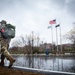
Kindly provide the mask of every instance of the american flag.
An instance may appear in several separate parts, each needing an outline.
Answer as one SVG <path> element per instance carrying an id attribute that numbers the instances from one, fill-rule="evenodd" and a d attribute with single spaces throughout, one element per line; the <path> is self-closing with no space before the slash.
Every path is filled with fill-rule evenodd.
<path id="1" fill-rule="evenodd" d="M 56 24 L 56 19 L 49 21 L 49 24 Z"/>

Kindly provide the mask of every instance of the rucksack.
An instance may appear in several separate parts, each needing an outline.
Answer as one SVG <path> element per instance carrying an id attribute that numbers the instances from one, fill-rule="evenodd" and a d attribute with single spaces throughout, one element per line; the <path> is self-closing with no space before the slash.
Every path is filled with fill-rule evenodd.
<path id="1" fill-rule="evenodd" d="M 14 38 L 15 36 L 15 26 L 14 26 L 10 24 L 6 24 L 5 27 L 2 28 L 1 31 L 3 37 L 6 38 Z"/>

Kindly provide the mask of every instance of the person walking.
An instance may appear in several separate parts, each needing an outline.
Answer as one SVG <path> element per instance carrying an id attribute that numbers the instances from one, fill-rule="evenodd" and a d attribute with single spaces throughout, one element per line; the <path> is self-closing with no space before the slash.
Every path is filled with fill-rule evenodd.
<path id="1" fill-rule="evenodd" d="M 9 44 L 11 40 L 11 38 L 5 38 L 3 34 L 4 30 L 3 28 L 7 25 L 7 22 L 4 20 L 3 19 L 0 23 L 0 43 L 1 55 L 1 59 L 0 66 L 4 66 L 4 60 L 5 58 L 10 61 L 8 68 L 11 68 L 14 62 L 15 62 L 15 57 L 14 59 L 8 51 Z"/>

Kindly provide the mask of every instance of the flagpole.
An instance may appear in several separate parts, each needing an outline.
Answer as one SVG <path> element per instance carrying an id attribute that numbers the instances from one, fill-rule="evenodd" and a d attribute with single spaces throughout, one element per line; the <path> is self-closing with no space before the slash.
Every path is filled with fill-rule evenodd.
<path id="1" fill-rule="evenodd" d="M 52 40 L 52 53 L 53 51 L 53 28 L 51 23 L 51 28 Z"/>
<path id="2" fill-rule="evenodd" d="M 51 24 L 51 29 L 52 41 L 52 52 L 54 48 L 53 47 L 53 29 L 52 24 L 56 24 L 56 19 L 52 20 L 48 23 Z"/>
<path id="3" fill-rule="evenodd" d="M 62 43 L 61 32 L 61 25 L 60 28 L 60 44 L 61 54 L 62 52 Z"/>
<path id="4" fill-rule="evenodd" d="M 50 27 L 49 25 L 48 28 L 51 28 L 51 34 L 52 44 L 51 48 L 53 52 L 53 32 L 52 23 Z"/>
<path id="5" fill-rule="evenodd" d="M 57 50 L 57 54 L 58 52 L 58 39 L 57 30 L 57 26 L 56 28 L 56 38 Z"/>

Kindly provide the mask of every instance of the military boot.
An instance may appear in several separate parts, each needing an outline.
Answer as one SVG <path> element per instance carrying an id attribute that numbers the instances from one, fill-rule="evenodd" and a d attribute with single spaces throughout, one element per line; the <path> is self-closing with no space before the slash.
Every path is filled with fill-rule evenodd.
<path id="1" fill-rule="evenodd" d="M 4 66 L 4 61 L 5 57 L 4 54 L 1 54 L 1 59 L 0 66 Z"/>
<path id="2" fill-rule="evenodd" d="M 10 63 L 8 67 L 9 68 L 11 68 L 13 64 L 15 61 L 15 59 L 11 59 L 10 61 L 9 59 Z"/>
<path id="3" fill-rule="evenodd" d="M 0 64 L 0 66 L 4 66 L 4 61 L 1 61 Z"/>

